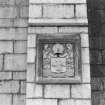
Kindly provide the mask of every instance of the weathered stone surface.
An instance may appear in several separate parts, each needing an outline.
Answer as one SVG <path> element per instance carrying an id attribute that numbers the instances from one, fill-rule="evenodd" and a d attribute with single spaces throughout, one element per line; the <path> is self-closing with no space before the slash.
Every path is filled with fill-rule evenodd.
<path id="1" fill-rule="evenodd" d="M 97 19 L 101 20 L 100 21 L 100 23 L 105 23 L 105 17 L 104 19 L 105 15 L 105 10 L 96 10 L 96 12 L 95 12 L 97 15 Z"/>
<path id="2" fill-rule="evenodd" d="M 30 63 L 34 63 L 35 61 L 36 52 L 35 48 L 28 48 L 27 55 L 27 62 Z"/>
<path id="3" fill-rule="evenodd" d="M 63 86 L 59 85 L 46 85 L 45 87 L 44 94 L 45 92 L 45 96 L 43 97 L 48 98 L 70 98 L 70 86 L 68 85 L 61 85 Z"/>
<path id="4" fill-rule="evenodd" d="M 57 25 L 62 26 L 66 25 L 67 26 L 71 25 L 72 26 L 76 25 L 75 26 L 77 25 L 82 26 L 86 25 L 84 26 L 88 25 L 88 23 L 87 18 L 74 18 L 66 19 L 58 18 L 60 19 L 54 18 L 49 19 L 51 18 L 48 19 L 44 18 L 39 18 L 37 19 L 33 18 L 29 18 L 29 23 L 31 24 L 35 24 L 39 26 L 42 25 L 49 26 L 47 25 L 53 26 Z"/>
<path id="5" fill-rule="evenodd" d="M 100 37 L 90 37 L 90 48 L 96 49 L 100 49 L 98 50 L 103 49 L 102 39 L 104 38 Z"/>
<path id="6" fill-rule="evenodd" d="M 12 53 L 13 51 L 13 42 L 11 41 L 0 41 L 0 53 Z"/>
<path id="7" fill-rule="evenodd" d="M 27 82 L 34 82 L 35 80 L 35 64 L 28 64 L 27 67 Z"/>
<path id="8" fill-rule="evenodd" d="M 26 19 L 24 18 L 18 18 L 14 20 L 14 22 L 13 26 L 16 27 L 27 27 L 28 25 L 27 17 Z"/>
<path id="9" fill-rule="evenodd" d="M 88 4 L 89 8 L 88 6 L 89 12 L 88 10 L 89 16 L 90 28 L 92 30 L 88 30 L 90 31 L 90 36 L 91 40 L 90 41 L 91 43 L 90 48 L 93 50 L 89 53 L 91 54 L 90 58 L 92 66 L 91 64 L 91 72 L 92 80 L 91 78 L 92 90 L 92 105 L 104 105 L 105 103 L 104 86 L 105 69 L 104 62 L 104 54 L 103 50 L 105 47 L 105 36 L 104 38 L 105 34 L 105 25 L 104 26 L 103 22 L 105 23 L 105 0 L 88 0 Z"/>
<path id="10" fill-rule="evenodd" d="M 14 94 L 19 94 L 20 96 L 23 94 L 25 94 L 25 90 L 24 92 L 25 87 L 23 83 L 23 81 L 15 81 L 18 80 L 23 80 L 23 78 L 26 79 L 24 76 L 23 72 L 19 73 L 21 72 L 15 74 L 15 72 L 15 71 L 25 71 L 26 67 L 26 56 L 25 54 L 21 55 L 15 55 L 18 53 L 26 53 L 25 43 L 24 45 L 25 40 L 27 40 L 27 25 L 28 18 L 24 17 L 26 16 L 26 10 L 28 14 L 28 10 L 23 7 L 22 5 L 26 5 L 26 1 L 28 5 L 28 0 L 4 0 L 0 0 L 0 53 L 2 53 L 2 55 L 0 55 L 0 104 L 3 105 L 25 105 L 25 101 L 22 102 L 20 98 L 16 99 L 15 97 L 14 99 Z M 15 40 L 21 40 L 20 43 L 16 42 L 15 44 Z M 11 54 L 9 56 L 9 53 L 13 53 Z M 5 69 L 5 67 L 7 71 L 3 70 Z M 14 71 L 14 72 L 9 72 L 12 71 Z M 25 26 L 26 28 L 24 28 Z M 14 46 L 14 50 L 13 48 Z M 8 70 L 7 69 L 8 68 L 9 68 Z M 16 80 L 13 80 L 14 79 Z"/>
<path id="11" fill-rule="evenodd" d="M 105 89 L 105 78 L 103 77 L 102 76 L 103 83 L 104 91 Z"/>
<path id="12" fill-rule="evenodd" d="M 57 100 L 55 99 L 27 99 L 26 104 L 27 105 L 57 105 Z"/>
<path id="13" fill-rule="evenodd" d="M 71 92 L 72 99 L 73 98 L 91 98 L 91 89 L 90 84 L 82 84 L 78 85 L 72 85 Z"/>
<path id="14" fill-rule="evenodd" d="M 104 61 L 102 61 L 104 65 L 105 63 L 105 50 L 103 50 L 102 53 L 102 60 Z"/>
<path id="15" fill-rule="evenodd" d="M 90 64 L 82 64 L 82 82 L 85 83 L 90 83 Z"/>
<path id="16" fill-rule="evenodd" d="M 15 1 L 13 0 L 0 0 L 0 4 L 5 5 L 5 4 L 8 5 L 14 5 L 15 3 Z"/>
<path id="17" fill-rule="evenodd" d="M 29 17 L 31 18 L 42 17 L 42 9 L 41 5 L 30 5 L 29 8 Z"/>
<path id="18" fill-rule="evenodd" d="M 12 7 L 0 7 L 0 18 L 16 18 L 17 14 L 16 8 L 11 6 Z"/>
<path id="19" fill-rule="evenodd" d="M 81 47 L 89 47 L 89 41 L 88 34 L 84 34 L 82 33 L 80 34 L 81 38 Z"/>
<path id="20" fill-rule="evenodd" d="M 11 55 L 7 55 L 5 56 L 4 67 L 5 71 L 24 71 L 26 68 L 26 55 L 22 54 L 18 54 L 14 55 L 13 54 Z"/>
<path id="21" fill-rule="evenodd" d="M 0 104 L 3 105 L 11 105 L 12 103 L 12 95 L 8 95 L 2 94 L 0 96 Z"/>
<path id="22" fill-rule="evenodd" d="M 24 6 L 20 8 L 20 17 L 25 18 L 29 17 L 28 16 L 28 12 L 27 12 L 29 8 L 27 7 L 29 6 Z"/>
<path id="23" fill-rule="evenodd" d="M 0 72 L 2 70 L 3 64 L 3 55 L 0 55 Z"/>
<path id="24" fill-rule="evenodd" d="M 25 95 L 14 95 L 13 98 L 13 105 L 26 105 L 25 102 Z"/>
<path id="25" fill-rule="evenodd" d="M 91 105 L 91 101 L 89 100 L 76 100 L 71 99 L 67 100 L 62 100 L 60 101 L 60 105 Z"/>
<path id="26" fill-rule="evenodd" d="M 25 80 L 26 78 L 26 72 L 13 72 L 13 79 L 16 80 Z"/>
<path id="27" fill-rule="evenodd" d="M 89 40 L 89 46 L 90 48 L 94 48 L 94 38 L 90 37 Z"/>
<path id="28" fill-rule="evenodd" d="M 0 80 L 12 80 L 12 72 L 0 72 Z"/>
<path id="29" fill-rule="evenodd" d="M 87 5 L 85 4 L 81 4 L 83 5 L 76 5 L 76 17 L 79 18 L 86 18 L 87 16 Z"/>
<path id="30" fill-rule="evenodd" d="M 105 37 L 102 37 L 102 41 L 101 39 L 102 43 L 102 48 L 105 49 Z"/>
<path id="31" fill-rule="evenodd" d="M 13 25 L 13 19 L 0 19 L 0 27 L 5 27 L 6 28 L 14 26 Z"/>
<path id="32" fill-rule="evenodd" d="M 29 27 L 28 30 L 29 33 L 57 33 L 57 27 Z"/>
<path id="33" fill-rule="evenodd" d="M 97 91 L 102 91 L 104 89 L 103 78 L 95 77 L 94 76 L 91 80 L 92 86 L 91 84 L 92 90 Z"/>
<path id="34" fill-rule="evenodd" d="M 28 47 L 36 47 L 36 35 L 31 34 L 29 35 L 28 36 Z"/>
<path id="35" fill-rule="evenodd" d="M 25 5 L 28 5 L 29 4 L 29 0 L 15 0 L 17 6 L 18 5 L 23 5 L 21 6 Z"/>
<path id="36" fill-rule="evenodd" d="M 2 92 L 10 93 L 8 92 L 18 93 L 18 95 L 14 95 L 13 96 L 13 100 L 10 101 L 13 103 L 11 103 L 7 101 L 10 98 L 6 97 L 3 99 L 0 98 L 1 101 L 0 102 L 2 105 L 25 105 L 24 96 L 19 95 L 20 94 L 25 94 L 25 81 L 16 81 L 17 80 L 25 80 L 25 72 L 16 72 L 18 71 L 22 71 L 26 69 L 26 55 L 17 55 L 17 53 L 26 53 L 26 46 L 23 40 L 27 40 L 27 22 L 28 19 L 23 19 L 27 17 L 27 13 L 28 13 L 27 7 L 24 7 L 23 5 L 28 5 L 28 0 L 14 0 L 17 7 L 19 11 L 17 11 L 19 16 L 16 17 L 18 18 L 13 20 L 7 19 L 0 19 L 0 27 L 12 27 L 9 29 L 0 29 L 1 30 L 0 35 L 0 40 L 22 40 L 20 41 L 16 41 L 14 44 L 14 53 L 16 54 L 10 55 L 4 55 L 5 57 L 4 56 L 5 61 L 4 62 L 5 65 L 4 69 L 8 71 L 14 71 L 13 74 L 13 79 L 16 79 L 13 81 L 18 83 L 8 83 L 11 81 L 6 82 L 2 89 L 1 88 Z M 28 105 L 57 105 L 57 99 L 31 99 L 35 101 L 31 101 L 26 104 Z M 53 89 L 57 89 L 57 93 L 52 93 L 57 95 L 53 96 L 55 97 L 65 97 L 70 98 L 70 90 L 68 88 L 70 86 L 65 86 L 66 88 L 63 87 L 59 86 L 54 88 L 50 88 L 54 91 L 56 91 Z M 36 33 L 56 33 L 57 31 L 57 27 L 38 27 L 34 29 Z M 35 81 L 35 63 L 34 66 L 30 65 L 31 66 L 27 69 L 29 70 L 27 74 L 28 74 L 30 81 L 33 82 Z M 50 1 L 53 2 L 68 3 L 66 2 L 75 3 L 86 3 L 86 0 L 65 0 L 67 1 L 61 0 L 49 0 L 47 3 Z M 42 15 L 41 10 L 42 12 L 42 8 L 41 7 L 37 8 L 36 6 L 36 9 L 32 9 L 32 16 L 39 17 Z M 61 14 L 58 14 L 62 17 L 70 18 L 71 17 L 71 12 L 73 11 L 69 11 L 69 10 L 71 6 L 67 6 L 68 11 L 64 12 L 60 10 L 61 12 Z M 6 14 L 4 13 L 3 12 L 3 17 L 6 16 L 5 18 L 10 17 L 8 18 L 13 18 L 17 16 L 14 13 L 13 16 L 9 15 L 12 14 L 12 13 L 11 12 Z M 41 91 L 42 87 L 37 87 L 36 89 L 37 91 L 35 93 L 36 95 L 40 94 L 40 89 Z M 31 56 L 30 58 L 34 59 L 36 59 Z M 6 0 L 2 1 L 4 2 L 8 0 Z M 34 0 L 34 2 L 36 1 L 37 3 L 37 0 Z M 26 28 L 20 28 L 22 27 L 26 27 Z M 31 50 L 30 52 L 35 52 Z M 46 94 L 49 95 L 50 92 Z M 13 0 L 9 0 L 7 1 L 12 1 Z M 62 15 L 62 13 L 65 15 L 65 16 Z M 81 105 L 83 104 L 80 101 Z M 30 55 L 32 54 L 34 53 L 30 53 Z M 4 77 L 6 77 L 2 75 L 4 74 L 1 75 Z M 40 3 L 41 0 L 39 0 Z M 45 0 L 46 3 L 47 0 Z M 33 47 L 33 46 L 34 45 L 30 46 Z M 8 77 L 7 75 L 6 79 Z M 35 62 L 30 62 L 33 63 Z M 50 89 L 49 87 L 48 90 Z M 58 95 L 60 94 L 61 96 Z M 23 7 L 21 7 L 22 5 Z M 6 8 L 8 8 L 7 6 Z M 70 14 L 68 14 L 69 12 Z M 20 83 L 20 87 L 19 85 Z M 33 89 L 35 89 L 34 87 Z M 64 94 L 63 92 L 64 90 Z M 86 104 L 85 102 L 84 104 Z M 2 8 L 1 9 L 2 11 Z M 2 12 L 1 13 L 2 15 Z M 2 90 L 3 89 L 5 90 Z M 11 90 L 8 90 L 9 89 Z M 39 92 L 38 90 L 39 89 Z M 62 93 L 59 93 L 60 92 Z M 6 99 L 6 102 L 5 100 Z"/>
<path id="37" fill-rule="evenodd" d="M 98 1 L 100 0 L 90 0 L 88 1 L 89 5 L 89 8 L 94 8 L 96 11 L 97 9 L 101 10 L 105 8 L 105 1 L 103 0 Z M 94 4 L 94 2 L 95 2 L 95 3 Z"/>
<path id="38" fill-rule="evenodd" d="M 14 34 L 13 32 L 14 36 L 14 40 L 27 40 L 27 28 L 13 28 Z M 12 30 L 12 29 L 11 28 L 11 30 Z"/>
<path id="39" fill-rule="evenodd" d="M 43 92 L 42 91 L 43 87 L 42 89 L 42 85 L 38 85 L 34 83 L 27 83 L 27 98 L 35 98 L 42 97 Z"/>
<path id="40" fill-rule="evenodd" d="M 81 51 L 82 57 L 82 63 L 85 64 L 83 63 L 88 63 L 89 64 L 90 63 L 89 54 L 89 48 L 84 48 L 80 49 L 83 51 Z"/>
<path id="41" fill-rule="evenodd" d="M 63 0 L 30 0 L 30 3 L 58 3 L 56 4 L 65 3 L 72 3 L 70 4 L 75 3 L 73 4 L 82 3 L 86 3 L 86 0 L 65 0 L 67 1 Z"/>
<path id="42" fill-rule="evenodd" d="M 100 105 L 100 94 L 102 94 L 102 92 L 98 92 L 100 91 L 96 92 L 92 92 L 92 104 L 95 105 Z"/>
<path id="43" fill-rule="evenodd" d="M 69 5 L 44 5 L 43 10 L 43 17 L 48 18 L 70 18 L 74 17 L 74 6 L 72 5 L 67 6 Z"/>
<path id="44" fill-rule="evenodd" d="M 18 93 L 19 91 L 19 82 L 17 81 L 3 81 L 5 82 L 0 82 L 1 86 L 0 84 L 0 93 Z"/>
<path id="45" fill-rule="evenodd" d="M 26 94 L 26 81 L 21 81 L 21 94 Z"/>
<path id="46" fill-rule="evenodd" d="M 105 35 L 105 29 L 104 31 L 105 27 L 105 24 L 102 24 L 99 35 L 100 36 L 104 37 Z"/>
<path id="47" fill-rule="evenodd" d="M 27 42 L 25 41 L 15 41 L 14 44 L 14 52 L 17 53 L 26 53 L 27 51 L 27 47 L 26 49 L 27 45 Z"/>
<path id="48" fill-rule="evenodd" d="M 0 30 L 0 40 L 26 40 L 27 38 L 27 32 L 26 28 L 5 28 L 7 29 L 3 28 L 1 29 Z M 8 34 L 7 35 L 7 33 L 8 33 Z"/>
<path id="49" fill-rule="evenodd" d="M 105 103 L 105 92 L 103 91 L 94 91 L 92 94 L 92 105 L 104 105 Z"/>
<path id="50" fill-rule="evenodd" d="M 91 65 L 91 73 L 92 77 L 104 77 L 105 75 L 105 65 L 99 64 L 95 64 Z"/>
<path id="51" fill-rule="evenodd" d="M 88 32 L 88 28 L 86 27 L 58 27 L 59 31 L 59 32 L 66 33 L 78 33 L 83 32 L 87 33 Z"/>
<path id="52" fill-rule="evenodd" d="M 93 64 L 102 64 L 102 52 L 98 50 L 90 50 L 90 63 Z"/>

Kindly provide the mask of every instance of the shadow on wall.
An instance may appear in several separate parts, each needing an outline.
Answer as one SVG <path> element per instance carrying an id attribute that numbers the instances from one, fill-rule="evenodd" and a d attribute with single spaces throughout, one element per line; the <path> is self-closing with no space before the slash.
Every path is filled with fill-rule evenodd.
<path id="1" fill-rule="evenodd" d="M 105 0 L 87 0 L 88 4 L 88 14 L 89 28 L 90 44 L 90 54 L 91 58 L 90 56 L 91 66 L 91 76 L 94 77 L 101 77 L 103 76 L 104 78 L 105 74 Z"/>
<path id="2" fill-rule="evenodd" d="M 90 46 L 90 55 L 91 71 L 91 76 L 92 80 L 91 78 L 92 90 L 92 105 L 105 105 L 105 0 L 87 0 L 88 6 L 88 13 L 89 29 Z"/>

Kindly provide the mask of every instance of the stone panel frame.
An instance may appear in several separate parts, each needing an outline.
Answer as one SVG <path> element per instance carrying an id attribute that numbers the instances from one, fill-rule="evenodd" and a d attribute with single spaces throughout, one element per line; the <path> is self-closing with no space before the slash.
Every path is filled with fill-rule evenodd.
<path id="1" fill-rule="evenodd" d="M 81 65 L 81 41 L 80 34 L 39 34 L 38 36 L 37 34 L 36 41 L 36 57 L 37 55 L 36 60 L 36 77 L 35 75 L 36 79 L 35 82 L 40 83 L 81 83 L 82 79 L 82 77 L 81 73 L 82 75 L 81 71 L 82 73 L 81 67 L 82 63 Z M 43 43 L 41 44 L 47 43 L 45 44 L 58 43 L 56 42 L 62 43 L 60 42 L 65 43 L 72 43 L 74 47 L 73 48 L 74 52 L 73 50 L 74 56 L 73 55 L 74 60 L 74 76 L 70 77 L 60 78 L 57 77 L 53 78 L 47 78 L 43 77 L 43 71 L 42 67 L 43 63 L 42 58 L 42 53 L 41 48 L 42 46 L 38 43 Z M 41 40 L 43 41 L 40 41 Z"/>

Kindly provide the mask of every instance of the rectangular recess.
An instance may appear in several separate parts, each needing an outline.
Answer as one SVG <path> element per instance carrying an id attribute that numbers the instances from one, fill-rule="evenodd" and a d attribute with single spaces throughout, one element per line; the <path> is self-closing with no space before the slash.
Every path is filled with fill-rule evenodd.
<path id="1" fill-rule="evenodd" d="M 36 40 L 36 47 L 37 45 L 36 52 L 36 57 L 37 55 L 36 62 L 36 82 L 39 83 L 73 83 L 81 83 L 81 77 L 82 79 L 81 70 L 81 39 L 79 34 L 38 34 Z"/>

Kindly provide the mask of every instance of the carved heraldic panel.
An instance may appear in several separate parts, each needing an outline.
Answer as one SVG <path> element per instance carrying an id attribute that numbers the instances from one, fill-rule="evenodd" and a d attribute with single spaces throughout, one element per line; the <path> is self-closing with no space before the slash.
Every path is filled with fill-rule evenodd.
<path id="1" fill-rule="evenodd" d="M 37 35 L 37 52 L 36 75 L 36 82 L 43 83 L 76 83 L 81 81 L 81 62 L 80 40 L 80 36 L 78 35 L 66 35 L 58 34 L 56 35 Z"/>

